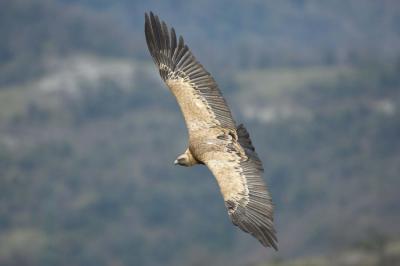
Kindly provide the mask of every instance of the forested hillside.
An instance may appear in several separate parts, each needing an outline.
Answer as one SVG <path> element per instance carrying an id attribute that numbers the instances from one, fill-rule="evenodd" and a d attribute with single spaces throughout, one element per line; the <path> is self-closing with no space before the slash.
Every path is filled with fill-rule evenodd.
<path id="1" fill-rule="evenodd" d="M 0 265 L 267 265 L 394 265 L 399 262 L 400 184 L 400 74 L 400 6 L 397 1 L 330 1 L 177 1 L 14 0 L 0 2 L 0 137 Z M 265 249 L 255 240 L 232 225 L 227 214 L 215 180 L 205 167 L 182 168 L 173 166 L 174 159 L 186 148 L 187 134 L 182 117 L 173 97 L 160 79 L 146 47 L 143 32 L 144 12 L 153 10 L 183 35 L 195 54 L 216 79 L 238 122 L 243 122 L 249 130 L 254 144 L 265 165 L 265 179 L 269 186 L 276 206 L 276 222 L 280 252 Z"/>

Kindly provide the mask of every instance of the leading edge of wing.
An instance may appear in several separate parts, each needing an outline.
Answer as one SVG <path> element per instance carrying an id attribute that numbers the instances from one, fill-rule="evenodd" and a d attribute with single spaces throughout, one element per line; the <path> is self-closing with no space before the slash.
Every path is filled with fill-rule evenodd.
<path id="1" fill-rule="evenodd" d="M 150 14 L 145 13 L 145 30 L 146 40 L 149 50 L 154 62 L 158 66 L 160 75 L 165 82 L 169 80 L 179 80 L 189 85 L 194 90 L 195 94 L 199 96 L 215 118 L 219 122 L 220 126 L 228 128 L 235 129 L 235 123 L 232 117 L 231 112 L 214 79 L 210 74 L 197 60 L 184 42 L 182 36 L 177 37 L 174 28 L 169 29 L 164 21 L 160 21 L 151 11 Z"/>

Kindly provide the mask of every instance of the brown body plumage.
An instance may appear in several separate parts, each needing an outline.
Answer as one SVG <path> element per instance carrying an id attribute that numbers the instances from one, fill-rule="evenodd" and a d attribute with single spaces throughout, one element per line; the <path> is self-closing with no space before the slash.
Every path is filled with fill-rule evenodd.
<path id="1" fill-rule="evenodd" d="M 189 135 L 189 143 L 188 148 L 174 163 L 186 166 L 191 166 L 197 164 L 205 164 L 211 171 L 216 178 L 225 202 L 230 217 L 233 223 L 256 238 L 265 246 L 271 246 L 277 250 L 277 241 L 273 224 L 273 206 L 266 186 L 262 178 L 263 166 L 252 144 L 247 131 L 242 124 L 237 127 L 229 109 L 213 78 L 195 58 L 181 37 L 177 40 L 174 29 L 169 30 L 166 24 L 151 13 L 145 16 L 145 32 L 147 44 L 154 61 L 158 67 L 161 76 L 176 98 L 184 117 Z"/>

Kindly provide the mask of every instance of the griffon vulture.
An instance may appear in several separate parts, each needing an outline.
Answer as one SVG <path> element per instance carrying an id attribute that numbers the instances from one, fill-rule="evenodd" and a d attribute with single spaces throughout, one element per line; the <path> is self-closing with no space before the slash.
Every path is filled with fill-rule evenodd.
<path id="1" fill-rule="evenodd" d="M 197 164 L 204 164 L 209 168 L 215 177 L 222 193 L 228 213 L 234 225 L 258 239 L 262 245 L 273 248 L 277 250 L 277 241 L 273 224 L 273 206 L 270 195 L 262 178 L 263 166 L 253 146 L 248 133 L 243 125 L 237 126 L 225 101 L 214 79 L 206 69 L 199 63 L 191 52 L 181 36 L 177 39 L 174 28 L 169 29 L 166 24 L 151 12 L 145 15 L 145 34 L 148 48 L 162 78 L 176 98 L 184 117 L 189 137 L 189 145 L 185 152 L 175 160 L 175 165 L 190 166 Z"/>

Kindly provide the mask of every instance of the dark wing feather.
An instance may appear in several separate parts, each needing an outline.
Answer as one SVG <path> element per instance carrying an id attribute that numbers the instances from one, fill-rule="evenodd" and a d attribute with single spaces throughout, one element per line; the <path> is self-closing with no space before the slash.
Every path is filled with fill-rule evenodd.
<path id="1" fill-rule="evenodd" d="M 240 124 L 237 128 L 238 141 L 243 148 L 253 151 L 255 151 L 255 149 L 251 142 L 249 134 L 243 124 Z"/>
<path id="2" fill-rule="evenodd" d="M 239 143 L 245 151 L 246 155 L 250 158 L 260 171 L 262 172 L 264 171 L 261 160 L 259 158 L 251 141 L 249 133 L 243 125 L 244 124 L 240 124 L 237 128 L 238 141 Z"/>
<path id="3" fill-rule="evenodd" d="M 251 234 L 256 238 L 265 246 L 271 246 L 277 251 L 277 242 L 276 233 L 273 224 L 273 206 L 271 198 L 266 185 L 262 178 L 263 168 L 260 160 L 256 153 L 246 129 L 241 124 L 237 130 L 239 143 L 245 152 L 245 156 L 241 155 L 235 149 L 233 145 L 228 145 L 228 151 L 215 156 L 210 160 L 206 161 L 206 164 L 214 174 L 217 180 L 224 198 L 228 213 L 233 223 L 244 231 Z"/>
<path id="4" fill-rule="evenodd" d="M 265 246 L 271 246 L 278 251 L 276 233 L 273 224 L 273 206 L 272 201 L 262 177 L 262 169 L 260 166 L 259 162 L 251 158 L 246 161 L 240 161 L 240 168 L 246 180 L 246 184 L 248 191 L 248 202 L 246 203 L 240 200 L 236 202 L 236 206 L 231 213 L 229 213 L 233 223 L 239 227 L 244 231 L 254 236 Z"/>
<path id="5" fill-rule="evenodd" d="M 184 42 L 181 35 L 178 41 L 174 29 L 169 30 L 164 22 L 160 22 L 159 18 L 150 12 L 150 15 L 145 14 L 145 32 L 147 45 L 155 63 L 158 66 L 160 75 L 170 88 L 177 98 L 185 117 L 187 123 L 188 114 L 184 114 L 189 111 L 191 118 L 201 122 L 204 120 L 212 126 L 221 126 L 226 128 L 235 129 L 235 124 L 230 111 L 214 79 L 210 74 L 196 59 Z M 193 116 L 200 113 L 194 108 L 204 108 L 194 104 L 189 107 L 182 101 L 189 101 L 190 98 L 199 98 L 207 111 L 207 117 L 199 115 L 196 117 Z M 190 86 L 191 90 L 186 90 L 182 96 L 182 87 L 186 88 Z"/>

